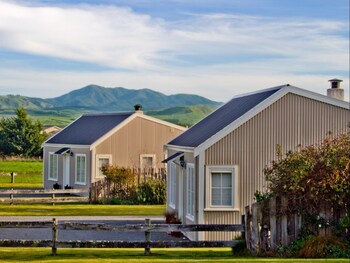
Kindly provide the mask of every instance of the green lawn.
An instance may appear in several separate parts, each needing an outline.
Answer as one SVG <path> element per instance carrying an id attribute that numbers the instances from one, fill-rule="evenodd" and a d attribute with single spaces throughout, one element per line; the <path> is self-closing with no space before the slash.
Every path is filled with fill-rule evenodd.
<path id="1" fill-rule="evenodd" d="M 50 204 L 16 204 L 12 205 L 8 204 L 0 204 L 0 216 L 162 216 L 165 210 L 165 205 L 129 205 L 131 206 L 123 205 L 102 205 L 84 204 L 78 203 L 80 204 L 56 204 L 53 206 Z"/>
<path id="2" fill-rule="evenodd" d="M 34 161 L 28 160 L 22 161 L 0 161 L 0 188 L 43 188 L 43 177 L 42 175 L 43 165 L 42 161 Z M 14 183 L 11 183 L 11 178 L 10 173 L 13 172 L 16 174 Z"/>
<path id="3" fill-rule="evenodd" d="M 152 249 L 152 256 L 144 256 L 144 249 L 80 249 L 76 248 L 70 249 L 64 249 L 58 248 L 58 256 L 52 257 L 50 248 L 0 248 L 0 262 L 72 262 L 76 263 L 81 262 L 87 263 L 94 262 L 135 262 L 139 263 L 146 262 L 150 263 L 155 262 L 228 262 L 299 262 L 322 263 L 349 262 L 349 259 L 292 259 L 270 258 L 250 258 L 234 257 L 229 248 L 215 248 L 183 249 Z"/>
<path id="4" fill-rule="evenodd" d="M 18 174 L 20 175 L 16 175 L 14 179 L 14 183 L 11 183 L 11 176 L 7 175 L 0 175 L 0 188 L 43 188 L 43 179 L 42 175 L 38 175 L 36 174 L 32 175 L 28 174 Z"/>
<path id="5" fill-rule="evenodd" d="M 15 160 L 12 160 L 8 161 L 0 161 L 0 172 L 6 173 L 15 172 L 19 174 L 41 174 L 43 169 L 43 165 L 42 161 L 33 160 L 22 160 L 24 161 L 18 160 L 20 161 Z"/>

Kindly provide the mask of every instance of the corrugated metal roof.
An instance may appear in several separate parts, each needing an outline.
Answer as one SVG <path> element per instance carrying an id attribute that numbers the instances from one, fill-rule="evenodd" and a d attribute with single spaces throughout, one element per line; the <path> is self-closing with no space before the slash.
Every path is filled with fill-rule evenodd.
<path id="1" fill-rule="evenodd" d="M 90 145 L 100 138 L 133 114 L 134 113 L 114 113 L 112 114 L 86 114 L 82 116 L 64 129 L 48 140 L 46 143 L 53 144 L 62 144 L 85 145 Z"/>
<path id="2" fill-rule="evenodd" d="M 285 86 L 279 86 L 263 91 L 249 94 L 241 96 L 235 97 L 231 100 L 199 122 L 183 133 L 167 144 L 171 145 L 190 147 L 197 147 L 212 136 L 246 113 L 260 103 L 265 100 L 279 90 Z"/>
<path id="3" fill-rule="evenodd" d="M 166 163 L 170 161 L 176 159 L 174 158 L 180 157 L 185 154 L 183 153 L 185 152 L 180 151 L 178 152 L 177 152 L 169 157 L 162 161 L 162 163 Z"/>
<path id="4" fill-rule="evenodd" d="M 55 152 L 54 154 L 64 154 L 70 152 L 70 148 L 69 147 L 66 147 L 62 148 Z"/>

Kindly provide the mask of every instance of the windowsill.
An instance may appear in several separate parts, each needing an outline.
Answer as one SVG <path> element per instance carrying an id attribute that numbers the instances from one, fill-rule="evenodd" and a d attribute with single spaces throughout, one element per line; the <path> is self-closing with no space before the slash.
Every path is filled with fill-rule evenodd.
<path id="1" fill-rule="evenodd" d="M 204 211 L 207 212 L 213 212 L 217 211 L 222 212 L 238 212 L 241 210 L 238 208 L 222 207 L 208 207 L 210 208 L 205 208 Z"/>
<path id="2" fill-rule="evenodd" d="M 76 185 L 81 185 L 86 186 L 86 182 L 84 183 L 79 182 L 75 182 Z"/>
<path id="3" fill-rule="evenodd" d="M 187 216 L 186 214 L 186 219 L 194 223 L 194 216 L 188 214 Z"/>
<path id="4" fill-rule="evenodd" d="M 173 204 L 169 204 L 169 207 L 174 210 L 176 209 L 175 205 Z"/>
<path id="5" fill-rule="evenodd" d="M 59 179 L 48 178 L 48 181 L 52 181 L 57 182 L 58 180 Z"/>

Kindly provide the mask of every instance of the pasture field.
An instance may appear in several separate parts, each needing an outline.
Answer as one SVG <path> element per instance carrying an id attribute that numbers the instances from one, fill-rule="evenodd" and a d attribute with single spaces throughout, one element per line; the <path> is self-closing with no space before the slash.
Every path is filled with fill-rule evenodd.
<path id="1" fill-rule="evenodd" d="M 165 205 L 106 205 L 98 204 L 76 203 L 78 204 L 72 203 L 67 204 L 65 203 L 59 203 L 54 205 L 48 204 L 0 204 L 0 216 L 162 216 L 165 210 Z"/>
<path id="2" fill-rule="evenodd" d="M 51 256 L 51 248 L 0 248 L 0 261 L 4 263 L 13 262 L 40 262 L 44 263 L 63 262 L 68 263 L 72 262 L 77 263 L 82 262 L 86 263 L 99 262 L 117 262 L 121 263 L 130 262 L 145 263 L 158 262 L 169 262 L 173 263 L 178 262 L 243 262 L 294 262 L 299 263 L 303 262 L 314 263 L 332 263 L 341 262 L 348 263 L 349 259 L 303 259 L 289 258 L 287 259 L 281 258 L 237 257 L 233 255 L 230 248 L 199 248 L 195 249 L 191 248 L 183 249 L 179 248 L 165 249 L 152 249 L 152 255 L 145 257 L 143 249 L 106 249 L 100 248 L 96 249 L 64 248 L 59 248 L 57 256 Z"/>
<path id="3" fill-rule="evenodd" d="M 299 263 L 303 262 L 314 263 L 348 263 L 350 259 L 302 259 L 290 258 L 286 259 L 282 258 L 242 257 L 233 256 L 230 248 L 207 248 L 185 249 L 180 248 L 162 249 L 151 249 L 152 255 L 145 257 L 143 249 L 82 249 L 76 248 L 68 249 L 58 248 L 57 256 L 51 256 L 51 248 L 0 248 L 0 261 L 5 263 L 12 262 L 28 262 L 35 263 L 40 262 L 44 263 L 65 262 L 65 263 L 72 262 L 77 263 L 82 262 L 86 263 L 99 262 L 135 262 L 139 263 L 164 262 L 170 262 L 172 263 L 179 262 L 183 263 L 188 262 L 254 262 L 258 263 L 262 262 L 266 263 L 271 262 L 291 262 Z"/>
<path id="4" fill-rule="evenodd" d="M 42 161 L 36 160 L 2 160 L 0 163 L 0 188 L 43 188 L 43 174 L 42 176 L 43 165 Z M 11 175 L 10 177 L 11 172 L 15 173 L 15 182 L 13 185 L 11 182 Z"/>

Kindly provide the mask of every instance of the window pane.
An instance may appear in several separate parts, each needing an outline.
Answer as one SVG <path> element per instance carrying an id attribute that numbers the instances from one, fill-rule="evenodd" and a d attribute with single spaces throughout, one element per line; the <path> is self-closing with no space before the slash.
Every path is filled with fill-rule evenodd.
<path id="1" fill-rule="evenodd" d="M 227 206 L 231 206 L 232 204 L 232 192 L 231 188 L 227 189 L 222 189 L 222 205 Z"/>
<path id="2" fill-rule="evenodd" d="M 212 187 L 221 187 L 221 174 L 219 173 L 212 173 Z"/>
<path id="3" fill-rule="evenodd" d="M 104 175 L 101 169 L 103 166 L 108 165 L 109 165 L 109 158 L 99 158 L 98 163 L 98 174 L 99 176 L 103 176 Z"/>
<path id="4" fill-rule="evenodd" d="M 58 172 L 57 168 L 58 170 L 57 164 L 58 160 L 58 156 L 55 154 L 50 154 L 49 157 L 49 178 L 52 179 L 57 179 Z"/>
<path id="5" fill-rule="evenodd" d="M 223 173 L 222 176 L 222 186 L 225 187 L 232 187 L 231 173 Z"/>
<path id="6" fill-rule="evenodd" d="M 214 206 L 232 206 L 232 173 L 228 172 L 213 172 L 215 173 L 211 173 L 211 205 Z"/>
<path id="7" fill-rule="evenodd" d="M 153 157 L 151 156 L 143 156 L 141 162 L 142 162 L 141 164 L 143 169 L 148 169 L 153 168 Z"/>
<path id="8" fill-rule="evenodd" d="M 76 167 L 77 172 L 76 177 L 77 182 L 84 183 L 85 183 L 86 179 L 85 176 L 85 164 L 86 160 L 85 156 L 77 156 L 76 163 L 77 169 Z"/>
<path id="9" fill-rule="evenodd" d="M 220 189 L 212 189 L 212 205 L 214 206 L 221 205 L 221 193 Z"/>

